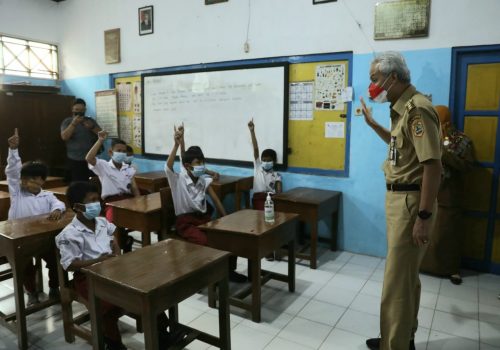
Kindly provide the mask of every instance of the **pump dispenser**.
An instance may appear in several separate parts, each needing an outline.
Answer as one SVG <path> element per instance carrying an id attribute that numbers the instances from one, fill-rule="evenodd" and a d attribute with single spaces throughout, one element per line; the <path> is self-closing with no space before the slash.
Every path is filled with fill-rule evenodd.
<path id="1" fill-rule="evenodd" d="M 275 221 L 274 208 L 274 204 L 271 198 L 271 192 L 268 192 L 264 206 L 264 210 L 265 222 L 270 223 L 274 223 Z"/>

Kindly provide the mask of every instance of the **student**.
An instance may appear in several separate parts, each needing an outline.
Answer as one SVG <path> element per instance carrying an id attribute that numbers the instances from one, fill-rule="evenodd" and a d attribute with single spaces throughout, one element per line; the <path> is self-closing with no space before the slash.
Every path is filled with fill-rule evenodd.
<path id="1" fill-rule="evenodd" d="M 48 214 L 48 220 L 59 220 L 65 210 L 65 204 L 57 199 L 53 193 L 42 190 L 42 187 L 46 179 L 48 171 L 47 167 L 44 163 L 30 161 L 22 165 L 18 150 L 20 142 L 17 127 L 13 135 L 8 140 L 9 148 L 7 162 L 7 166 L 5 172 L 7 179 L 10 196 L 10 207 L 8 215 L 9 220 L 44 214 Z M 59 296 L 57 268 L 55 254 L 51 252 L 40 255 L 44 259 L 49 272 L 49 298 L 58 298 Z M 30 306 L 39 302 L 35 284 L 36 270 L 32 263 L 29 263 L 25 271 L 24 287 L 28 294 L 28 305 Z"/>
<path id="2" fill-rule="evenodd" d="M 225 209 L 211 186 L 212 179 L 206 176 L 202 176 L 205 172 L 205 159 L 203 154 L 199 148 L 190 148 L 183 155 L 180 173 L 175 173 L 173 167 L 176 154 L 180 144 L 183 142 L 183 129 L 177 129 L 174 125 L 174 146 L 167 160 L 165 168 L 167 178 L 171 189 L 176 217 L 176 229 L 179 235 L 190 242 L 201 245 L 207 245 L 207 236 L 198 226 L 210 221 L 213 208 L 207 203 L 206 196 L 207 192 L 211 198 L 221 216 L 226 215 Z M 229 277 L 230 281 L 241 283 L 247 280 L 246 276 L 235 273 L 237 257 L 231 257 Z"/>
<path id="3" fill-rule="evenodd" d="M 56 238 L 56 245 L 60 252 L 62 267 L 66 270 L 74 272 L 73 281 L 76 292 L 88 301 L 88 283 L 85 275 L 80 269 L 116 256 L 120 254 L 120 249 L 118 245 L 118 230 L 114 224 L 99 216 L 101 209 L 97 187 L 93 184 L 88 182 L 74 182 L 69 187 L 66 194 L 68 201 L 76 216 Z M 100 312 L 102 312 L 104 340 L 108 350 L 119 350 L 126 349 L 122 342 L 118 326 L 118 319 L 124 314 L 120 308 L 105 301 L 101 301 Z M 166 331 L 168 324 L 168 319 L 164 313 L 160 313 L 158 317 L 158 324 L 160 335 L 160 342 L 161 346 L 167 346 L 172 336 Z"/>
<path id="4" fill-rule="evenodd" d="M 254 154 L 254 174 L 253 191 L 252 204 L 254 209 L 259 210 L 264 210 L 264 204 L 269 191 L 271 194 L 282 193 L 282 182 L 281 175 L 273 170 L 273 167 L 276 162 L 277 158 L 276 152 L 272 149 L 264 149 L 259 160 L 259 151 L 258 144 L 255 133 L 255 127 L 252 119 L 248 124 L 251 136 Z M 274 254 L 270 254 L 265 258 L 270 261 L 274 260 Z"/>
<path id="5" fill-rule="evenodd" d="M 119 139 L 113 139 L 111 145 L 109 152 L 111 159 L 108 161 L 96 158 L 97 154 L 101 148 L 104 141 L 107 137 L 107 131 L 100 131 L 98 134 L 98 140 L 90 150 L 86 157 L 90 169 L 98 176 L 101 183 L 101 197 L 105 204 L 107 203 L 141 195 L 135 183 L 134 176 L 136 172 L 134 168 L 123 162 L 127 156 L 127 146 L 125 142 Z M 127 252 L 131 250 L 133 239 L 125 234 L 127 233 L 122 230 L 120 242 L 120 247 Z M 104 211 L 105 215 L 109 222 L 113 222 L 113 216 L 112 207 L 105 206 Z"/>

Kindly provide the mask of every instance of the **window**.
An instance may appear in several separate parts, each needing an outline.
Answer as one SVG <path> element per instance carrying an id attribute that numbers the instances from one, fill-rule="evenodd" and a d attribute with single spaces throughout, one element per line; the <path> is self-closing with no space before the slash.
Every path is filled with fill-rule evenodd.
<path id="1" fill-rule="evenodd" d="M 38 42 L 21 39 L 0 35 L 0 74 L 23 76 L 37 78 L 58 79 L 58 50 L 56 45 L 47 44 Z"/>

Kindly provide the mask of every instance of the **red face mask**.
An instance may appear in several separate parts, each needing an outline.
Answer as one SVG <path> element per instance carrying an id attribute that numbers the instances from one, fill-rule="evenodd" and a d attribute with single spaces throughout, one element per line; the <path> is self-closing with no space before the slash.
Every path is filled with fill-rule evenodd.
<path id="1" fill-rule="evenodd" d="M 372 82 L 372 84 L 371 82 L 368 89 L 369 97 L 374 100 L 375 100 L 378 95 L 384 91 L 384 89 L 376 84 Z"/>

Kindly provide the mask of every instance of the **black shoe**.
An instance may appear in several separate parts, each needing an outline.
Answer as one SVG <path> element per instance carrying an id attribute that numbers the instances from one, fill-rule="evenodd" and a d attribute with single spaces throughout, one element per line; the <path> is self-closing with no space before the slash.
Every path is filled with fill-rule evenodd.
<path id="1" fill-rule="evenodd" d="M 458 277 L 456 276 L 450 276 L 450 280 L 452 284 L 458 285 L 462 284 L 462 279 L 459 275 Z"/>
<path id="2" fill-rule="evenodd" d="M 230 271 L 229 276 L 229 280 L 232 282 L 239 283 L 243 283 L 247 281 L 247 277 L 245 275 L 237 273 L 236 271 Z"/>
<path id="3" fill-rule="evenodd" d="M 380 348 L 380 346 L 381 338 L 370 338 L 372 339 L 368 339 L 366 342 L 367 347 L 372 350 L 379 350 Z M 411 340 L 409 346 L 409 350 L 415 350 L 415 347 L 414 340 Z"/>
<path id="4" fill-rule="evenodd" d="M 115 341 L 109 338 L 105 337 L 104 338 L 104 345 L 105 345 L 104 349 L 107 350 L 127 350 L 126 346 L 123 343 Z"/>

